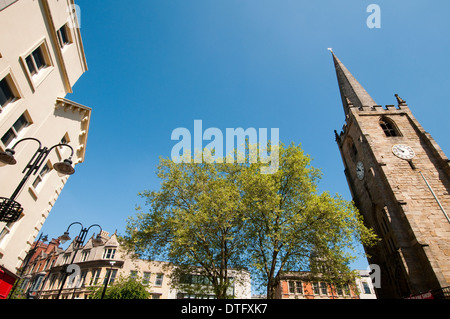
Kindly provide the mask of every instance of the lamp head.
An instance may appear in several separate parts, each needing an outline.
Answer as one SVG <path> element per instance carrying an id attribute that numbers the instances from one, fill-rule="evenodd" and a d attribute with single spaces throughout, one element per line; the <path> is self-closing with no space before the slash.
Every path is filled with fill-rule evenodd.
<path id="1" fill-rule="evenodd" d="M 66 175 L 72 175 L 75 171 L 73 167 L 72 166 L 72 162 L 70 158 L 66 159 L 62 162 L 59 162 L 54 164 L 53 167 L 59 174 Z"/>
<path id="2" fill-rule="evenodd" d="M 8 165 L 12 165 L 16 164 L 16 161 L 14 157 L 15 151 L 11 149 L 6 149 L 5 152 L 0 152 L 0 166 Z"/>
<path id="3" fill-rule="evenodd" d="M 63 244 L 69 240 L 71 239 L 68 232 L 66 230 L 63 235 L 59 237 L 59 239 L 61 243 L 62 244 Z"/>

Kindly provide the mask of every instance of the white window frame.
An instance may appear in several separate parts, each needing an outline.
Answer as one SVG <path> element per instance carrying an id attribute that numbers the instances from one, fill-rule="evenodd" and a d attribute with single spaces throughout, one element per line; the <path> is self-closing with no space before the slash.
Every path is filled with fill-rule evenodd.
<path id="1" fill-rule="evenodd" d="M 104 250 L 102 259 L 114 259 L 115 254 L 116 252 L 116 248 L 105 248 Z"/>

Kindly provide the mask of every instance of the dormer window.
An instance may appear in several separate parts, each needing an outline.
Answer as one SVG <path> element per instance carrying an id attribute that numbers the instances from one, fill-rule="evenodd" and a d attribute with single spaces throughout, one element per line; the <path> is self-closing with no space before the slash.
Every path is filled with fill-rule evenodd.
<path id="1" fill-rule="evenodd" d="M 104 250 L 103 257 L 101 258 L 106 259 L 114 259 L 115 254 L 116 250 L 117 249 L 111 248 L 107 248 Z"/>

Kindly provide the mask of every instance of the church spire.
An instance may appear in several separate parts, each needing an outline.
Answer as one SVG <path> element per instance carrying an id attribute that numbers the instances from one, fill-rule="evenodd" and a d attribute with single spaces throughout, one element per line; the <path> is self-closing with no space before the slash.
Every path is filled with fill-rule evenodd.
<path id="1" fill-rule="evenodd" d="M 345 113 L 348 114 L 348 108 L 352 107 L 373 106 L 377 104 L 372 98 L 356 79 L 353 76 L 343 64 L 336 56 L 330 48 L 332 54 L 335 67 L 340 92 L 342 101 L 344 108 Z"/>

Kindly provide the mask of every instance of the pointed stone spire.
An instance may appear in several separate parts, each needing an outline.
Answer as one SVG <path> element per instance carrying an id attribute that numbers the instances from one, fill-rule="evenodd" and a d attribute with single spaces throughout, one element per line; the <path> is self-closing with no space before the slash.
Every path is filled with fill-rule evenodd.
<path id="1" fill-rule="evenodd" d="M 343 64 L 335 55 L 332 50 L 330 50 L 332 54 L 335 67 L 340 92 L 342 101 L 344 108 L 345 114 L 349 113 L 348 112 L 348 108 L 352 107 L 373 106 L 377 104 L 372 98 L 356 79 L 353 76 Z"/>

